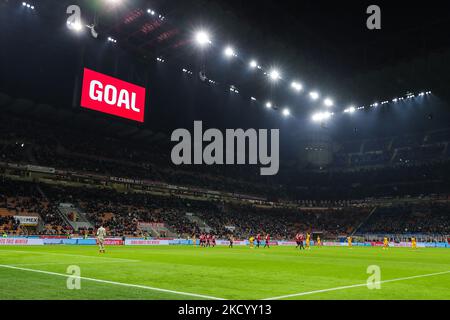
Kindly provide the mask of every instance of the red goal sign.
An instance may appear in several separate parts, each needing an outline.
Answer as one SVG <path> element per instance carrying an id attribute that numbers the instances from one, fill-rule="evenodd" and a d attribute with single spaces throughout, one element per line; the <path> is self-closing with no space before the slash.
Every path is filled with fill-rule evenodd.
<path id="1" fill-rule="evenodd" d="M 85 108 L 116 116 L 140 122 L 144 122 L 145 104 L 145 88 L 94 71 L 86 68 L 84 70 L 81 102 L 81 106 Z"/>

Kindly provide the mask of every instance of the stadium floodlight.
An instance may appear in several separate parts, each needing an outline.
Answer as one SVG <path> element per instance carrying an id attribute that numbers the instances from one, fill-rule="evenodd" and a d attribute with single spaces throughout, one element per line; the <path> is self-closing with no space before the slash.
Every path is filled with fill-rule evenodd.
<path id="1" fill-rule="evenodd" d="M 252 67 L 253 69 L 258 67 L 258 64 L 256 60 L 252 60 L 249 65 L 250 65 L 251 69 Z"/>
<path id="2" fill-rule="evenodd" d="M 231 58 L 236 56 L 236 54 L 234 50 L 231 46 L 229 46 L 225 48 L 224 53 L 226 57 Z"/>
<path id="3" fill-rule="evenodd" d="M 399 99 L 397 98 L 395 98 L 391 101 L 395 103 L 398 102 Z"/>
<path id="4" fill-rule="evenodd" d="M 291 87 L 295 90 L 299 92 L 303 90 L 303 88 L 302 84 L 301 84 L 298 82 L 295 81 L 291 83 Z"/>
<path id="5" fill-rule="evenodd" d="M 315 122 L 322 122 L 331 118 L 333 114 L 334 113 L 326 112 L 319 112 L 314 114 L 313 113 L 312 120 Z"/>
<path id="6" fill-rule="evenodd" d="M 235 93 L 238 94 L 239 94 L 239 90 L 233 85 L 230 86 L 230 91 Z"/>
<path id="7" fill-rule="evenodd" d="M 311 93 L 309 94 L 312 100 L 318 100 L 320 96 L 318 92 L 314 91 L 313 92 L 309 92 Z"/>
<path id="8" fill-rule="evenodd" d="M 155 15 L 156 13 L 154 10 L 150 9 L 148 9 L 147 12 L 152 15 Z"/>
<path id="9" fill-rule="evenodd" d="M 318 114 L 313 114 L 312 119 L 314 122 L 318 122 L 322 121 L 323 117 L 321 113 L 316 113 Z"/>
<path id="10" fill-rule="evenodd" d="M 275 82 L 276 81 L 278 81 L 281 77 L 280 72 L 276 69 L 272 69 L 269 74 L 270 79 Z"/>
<path id="11" fill-rule="evenodd" d="M 324 101 L 324 105 L 327 107 L 332 107 L 334 105 L 334 101 L 332 99 L 328 98 L 327 97 Z"/>
<path id="12" fill-rule="evenodd" d="M 72 22 L 68 21 L 67 24 L 69 29 L 74 31 L 78 32 L 82 30 L 82 24 L 78 22 Z"/>
<path id="13" fill-rule="evenodd" d="M 289 108 L 284 108 L 286 109 L 283 109 L 282 113 L 284 117 L 289 117 L 291 114 L 291 112 Z"/>
<path id="14" fill-rule="evenodd" d="M 257 100 L 255 97 L 251 97 L 252 102 L 253 101 L 257 101 Z"/>
<path id="15" fill-rule="evenodd" d="M 267 107 L 265 108 L 271 109 L 273 105 L 272 104 L 271 102 L 267 102 L 265 106 Z"/>
<path id="16" fill-rule="evenodd" d="M 203 47 L 204 46 L 211 43 L 210 37 L 208 33 L 204 31 L 200 31 L 196 33 L 195 39 L 198 44 Z"/>
<path id="17" fill-rule="evenodd" d="M 26 2 L 22 2 L 22 6 L 33 10 L 35 9 L 34 5 L 30 4 Z"/>
<path id="18" fill-rule="evenodd" d="M 356 112 L 356 108 L 353 106 L 352 106 L 348 107 L 348 108 L 344 110 L 344 113 L 349 113 L 351 114 Z"/>

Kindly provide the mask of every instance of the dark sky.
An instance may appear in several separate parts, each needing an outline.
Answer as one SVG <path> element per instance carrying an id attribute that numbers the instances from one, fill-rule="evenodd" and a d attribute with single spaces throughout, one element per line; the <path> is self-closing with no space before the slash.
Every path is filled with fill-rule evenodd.
<path id="1" fill-rule="evenodd" d="M 294 1 L 288 0 L 279 1 L 271 0 L 252 1 L 246 0 L 211 0 L 207 2 L 219 3 L 227 12 L 250 25 L 266 36 L 284 44 L 290 49 L 300 51 L 306 55 L 318 57 L 317 62 L 324 68 L 333 68 L 337 71 L 355 74 L 372 70 L 382 65 L 397 63 L 401 60 L 422 55 L 430 51 L 450 46 L 450 11 L 445 1 L 431 1 L 418 3 L 403 0 L 389 1 L 369 1 L 359 0 L 335 1 L 313 0 Z M 369 31 L 366 27 L 367 14 L 365 9 L 372 4 L 380 5 L 382 13 L 382 31 Z"/>

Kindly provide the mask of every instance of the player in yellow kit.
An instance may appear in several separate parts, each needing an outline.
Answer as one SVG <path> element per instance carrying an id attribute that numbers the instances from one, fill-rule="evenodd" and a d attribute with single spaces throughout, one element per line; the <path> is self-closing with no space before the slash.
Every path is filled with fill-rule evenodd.
<path id="1" fill-rule="evenodd" d="M 322 246 L 320 245 L 322 245 L 320 236 L 318 236 L 317 239 L 317 246 L 320 247 Z"/>
<path id="2" fill-rule="evenodd" d="M 308 233 L 307 232 L 306 239 L 306 249 L 309 250 L 311 249 L 310 245 L 310 241 L 311 235 Z"/>
<path id="3" fill-rule="evenodd" d="M 389 241 L 387 237 L 385 237 L 383 241 L 383 250 L 384 250 L 388 249 L 389 245 Z"/>
<path id="4" fill-rule="evenodd" d="M 350 235 L 347 239 L 348 243 L 348 247 L 351 248 L 352 248 L 352 240 L 353 240 L 351 236 Z"/>
<path id="5" fill-rule="evenodd" d="M 249 239 L 250 244 L 250 248 L 253 249 L 254 247 L 254 241 L 255 239 L 252 235 Z"/>
<path id="6" fill-rule="evenodd" d="M 417 244 L 416 239 L 417 238 L 413 237 L 411 239 L 411 245 L 412 249 L 417 249 Z"/>

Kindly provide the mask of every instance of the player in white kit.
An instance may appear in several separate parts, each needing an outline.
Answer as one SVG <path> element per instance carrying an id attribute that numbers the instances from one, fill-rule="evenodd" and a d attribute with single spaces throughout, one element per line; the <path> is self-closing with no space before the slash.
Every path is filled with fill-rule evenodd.
<path id="1" fill-rule="evenodd" d="M 101 253 L 105 253 L 104 241 L 105 241 L 106 234 L 106 230 L 102 225 L 97 231 L 97 237 L 99 248 L 99 252 Z"/>

